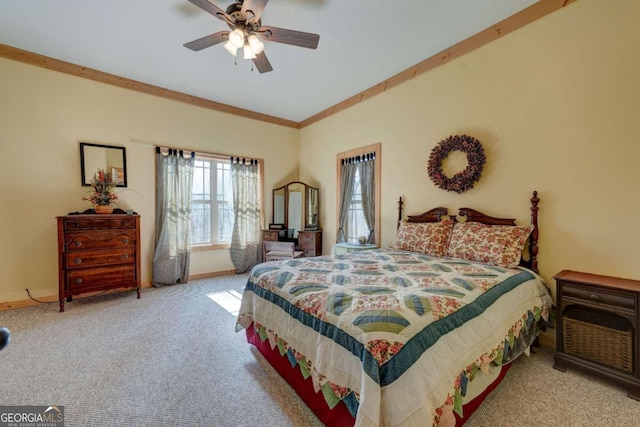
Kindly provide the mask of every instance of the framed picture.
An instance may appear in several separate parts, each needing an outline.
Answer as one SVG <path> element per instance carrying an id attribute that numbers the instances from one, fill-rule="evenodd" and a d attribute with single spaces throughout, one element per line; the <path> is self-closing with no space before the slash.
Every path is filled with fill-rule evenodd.
<path id="1" fill-rule="evenodd" d="M 81 178 L 81 182 L 82 186 L 91 186 L 91 180 L 98 169 L 111 173 L 116 180 L 118 187 L 127 187 L 126 158 L 126 148 L 122 147 L 80 142 Z"/>

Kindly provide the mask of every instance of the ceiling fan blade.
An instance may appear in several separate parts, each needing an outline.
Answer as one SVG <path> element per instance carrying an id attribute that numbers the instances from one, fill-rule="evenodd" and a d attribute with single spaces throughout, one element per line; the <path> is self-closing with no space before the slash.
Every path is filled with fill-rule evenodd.
<path id="1" fill-rule="evenodd" d="M 241 11 L 244 15 L 245 13 L 250 12 L 249 16 L 247 17 L 249 22 L 256 22 L 259 20 L 262 13 L 268 1 L 269 0 L 244 0 Z"/>
<path id="2" fill-rule="evenodd" d="M 182 45 L 194 51 L 198 51 L 222 42 L 228 39 L 229 31 L 222 31 L 201 38 Z"/>
<path id="3" fill-rule="evenodd" d="M 253 62 L 260 73 L 264 73 L 272 71 L 273 69 L 271 65 L 264 52 L 260 52 L 262 53 L 257 54 L 255 58 L 254 57 Z"/>
<path id="4" fill-rule="evenodd" d="M 233 22 L 230 16 L 223 10 L 206 0 L 188 0 L 193 4 L 197 6 L 214 16 L 218 18 L 227 22 Z"/>
<path id="5" fill-rule="evenodd" d="M 291 30 L 268 26 L 263 26 L 258 31 L 265 40 L 277 42 L 311 49 L 315 49 L 317 48 L 320 36 L 317 34 L 308 33 L 304 32 Z"/>

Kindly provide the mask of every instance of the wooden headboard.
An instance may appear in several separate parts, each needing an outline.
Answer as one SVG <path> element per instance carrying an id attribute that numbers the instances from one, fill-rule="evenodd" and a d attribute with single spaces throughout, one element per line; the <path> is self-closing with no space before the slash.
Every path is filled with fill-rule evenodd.
<path id="1" fill-rule="evenodd" d="M 431 222 L 436 222 L 447 219 L 457 222 L 461 222 L 458 217 L 464 217 L 466 221 L 478 222 L 489 225 L 497 225 L 516 226 L 516 220 L 512 218 L 503 218 L 493 217 L 473 209 L 467 208 L 460 208 L 457 215 L 450 215 L 447 208 L 441 207 L 437 207 L 421 214 L 407 216 L 407 221 L 416 223 Z M 538 206 L 539 200 L 537 191 L 533 191 L 533 197 L 530 199 L 531 223 L 534 227 L 528 241 L 528 259 L 522 258 L 520 264 L 538 273 L 538 237 L 539 233 L 538 228 Z M 401 196 L 398 202 L 398 227 L 403 216 L 403 201 Z"/>

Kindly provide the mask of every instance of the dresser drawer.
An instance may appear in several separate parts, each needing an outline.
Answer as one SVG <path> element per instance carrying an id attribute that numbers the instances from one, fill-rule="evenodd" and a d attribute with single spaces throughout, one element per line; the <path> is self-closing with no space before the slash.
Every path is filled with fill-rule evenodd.
<path id="1" fill-rule="evenodd" d="M 279 235 L 279 231 L 277 230 L 262 230 L 263 241 L 278 241 Z"/>
<path id="2" fill-rule="evenodd" d="M 65 241 L 68 251 L 82 250 L 101 249 L 126 248 L 133 248 L 135 245 L 136 233 L 132 230 L 107 230 L 100 231 L 69 233 L 65 234 Z"/>
<path id="3" fill-rule="evenodd" d="M 568 283 L 564 282 L 559 282 L 562 287 L 562 298 L 571 300 L 575 302 L 582 302 L 600 305 L 607 305 L 616 308 L 622 308 L 632 310 L 636 310 L 636 301 L 635 294 L 631 293 L 617 292 L 610 292 L 597 287 L 585 285 Z"/>
<path id="4" fill-rule="evenodd" d="M 109 216 L 102 219 L 80 217 L 71 219 L 64 219 L 64 231 L 93 230 L 98 229 L 102 230 L 107 229 L 136 229 L 136 219 L 125 215 L 119 215 L 115 216 Z"/>
<path id="5" fill-rule="evenodd" d="M 298 242 L 299 250 L 304 251 L 306 257 L 313 257 L 321 255 L 322 247 L 322 231 L 300 231 L 298 235 Z"/>
<path id="6" fill-rule="evenodd" d="M 108 265 L 121 264 L 127 264 L 135 262 L 135 252 L 133 247 L 126 249 L 120 249 L 107 251 L 101 250 L 68 251 L 66 258 L 66 266 L 68 269 L 83 268 Z"/>
<path id="7" fill-rule="evenodd" d="M 316 237 L 315 233 L 299 233 L 299 244 L 308 247 L 315 247 L 316 243 Z"/>
<path id="8" fill-rule="evenodd" d="M 66 290 L 79 293 L 94 290 L 98 290 L 107 288 L 137 286 L 137 282 L 135 265 L 121 265 L 119 266 L 112 266 L 104 268 L 95 268 L 71 270 L 67 271 L 66 284 Z"/>

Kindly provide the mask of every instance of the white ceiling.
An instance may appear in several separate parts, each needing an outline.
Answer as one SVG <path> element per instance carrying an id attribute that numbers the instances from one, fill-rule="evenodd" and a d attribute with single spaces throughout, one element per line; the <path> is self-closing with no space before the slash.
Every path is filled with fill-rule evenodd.
<path id="1" fill-rule="evenodd" d="M 353 0 L 270 0 L 262 15 L 262 24 L 320 34 L 319 47 L 314 50 L 265 41 L 265 52 L 274 70 L 263 74 L 251 70 L 251 61 L 238 58 L 236 66 L 233 58 L 220 44 L 195 52 L 183 47 L 185 43 L 228 28 L 225 23 L 185 0 L 1 0 L 0 5 L 0 43 L 138 81 L 241 108 L 298 122 L 308 118 L 422 61 L 533 4 L 535 0 Z M 224 10 L 233 0 L 208 0 Z"/>

